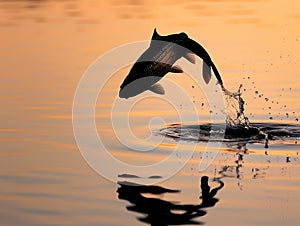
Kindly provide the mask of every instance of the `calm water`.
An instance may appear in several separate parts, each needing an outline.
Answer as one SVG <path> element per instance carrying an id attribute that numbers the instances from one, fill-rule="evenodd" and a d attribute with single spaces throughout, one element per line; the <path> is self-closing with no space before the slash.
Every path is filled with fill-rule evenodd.
<path id="1" fill-rule="evenodd" d="M 286 137 L 270 141 L 269 148 L 265 150 L 263 142 L 227 142 L 211 152 L 219 154 L 206 170 L 199 172 L 199 162 L 209 154 L 205 153 L 207 142 L 186 141 L 182 146 L 188 151 L 196 145 L 195 151 L 185 167 L 169 179 L 159 183 L 156 187 L 133 187 L 123 183 L 118 184 L 105 179 L 90 168 L 79 151 L 73 134 L 72 119 L 72 104 L 77 85 L 88 66 L 101 55 L 120 45 L 142 40 L 149 40 L 155 26 L 162 35 L 184 31 L 207 48 L 220 71 L 227 88 L 233 91 L 243 83 L 243 96 L 246 102 L 245 113 L 253 123 L 264 123 L 287 124 L 291 127 L 282 126 L 282 132 L 292 127 L 299 131 L 299 103 L 300 93 L 299 66 L 300 58 L 299 1 L 248 1 L 244 0 L 228 1 L 125 1 L 74 1 L 38 0 L 2 1 L 0 3 L 0 101 L 0 109 L 0 225 L 145 225 L 146 221 L 158 226 L 157 219 L 165 219 L 164 225 L 202 223 L 210 225 L 299 225 L 300 186 L 299 137 Z M 176 90 L 169 91 L 175 102 L 174 106 L 154 96 L 137 103 L 129 114 L 133 133 L 142 140 L 153 132 L 153 139 L 138 144 L 146 149 L 152 146 L 158 137 L 163 137 L 163 142 L 154 151 L 143 153 L 132 151 L 118 141 L 110 124 L 110 115 L 112 103 L 129 68 L 125 67 L 114 74 L 104 87 L 96 105 L 96 124 L 99 135 L 114 157 L 124 162 L 138 166 L 152 164 L 168 157 L 178 142 L 174 137 L 166 138 L 160 134 L 160 129 L 179 121 L 177 111 L 190 114 L 189 104 L 175 96 Z M 205 95 L 195 82 L 180 74 L 169 74 L 167 78 L 184 88 L 198 107 L 199 121 L 209 122 L 209 109 Z M 135 172 L 118 172 L 120 181 L 142 183 L 166 176 L 166 172 L 156 170 Z M 220 187 L 216 195 L 207 193 L 204 181 L 200 184 L 202 176 L 208 176 L 211 189 Z M 164 123 L 158 121 L 148 127 L 149 119 L 160 116 L 164 119 Z M 120 134 L 126 138 L 125 128 L 119 128 Z M 124 111 L 118 111 L 120 120 L 124 117 Z M 125 106 L 128 102 L 122 100 L 118 102 Z"/>

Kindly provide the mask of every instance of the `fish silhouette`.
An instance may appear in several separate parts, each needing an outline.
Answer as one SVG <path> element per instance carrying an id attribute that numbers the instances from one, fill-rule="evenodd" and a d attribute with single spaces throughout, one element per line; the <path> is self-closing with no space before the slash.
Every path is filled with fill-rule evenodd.
<path id="1" fill-rule="evenodd" d="M 133 97 L 143 92 L 148 90 L 161 95 L 165 93 L 164 89 L 160 84 L 156 83 L 169 72 L 176 73 L 181 73 L 184 71 L 178 66 L 173 66 L 176 61 L 183 57 L 192 63 L 195 63 L 195 55 L 203 59 L 203 67 L 202 74 L 206 83 L 209 83 L 211 76 L 211 69 L 212 69 L 219 83 L 223 88 L 223 83 L 220 75 L 215 65 L 212 61 L 207 51 L 197 42 L 189 38 L 187 34 L 183 32 L 164 36 L 159 35 L 155 28 L 149 48 L 139 57 L 137 61 L 132 67 L 129 73 L 120 87 L 119 96 L 121 98 L 128 98 Z"/>

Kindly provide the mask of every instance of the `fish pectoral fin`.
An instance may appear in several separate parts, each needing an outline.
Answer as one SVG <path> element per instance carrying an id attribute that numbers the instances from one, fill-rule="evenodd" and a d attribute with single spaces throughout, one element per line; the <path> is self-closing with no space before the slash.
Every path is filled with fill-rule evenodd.
<path id="1" fill-rule="evenodd" d="M 179 66 L 175 65 L 176 66 L 172 66 L 170 70 L 170 72 L 175 73 L 183 73 L 183 69 Z"/>
<path id="2" fill-rule="evenodd" d="M 164 95 L 165 93 L 165 91 L 163 87 L 159 84 L 155 84 L 149 88 L 149 90 L 157 94 Z"/>
<path id="3" fill-rule="evenodd" d="M 203 67 L 202 72 L 205 83 L 208 84 L 211 79 L 211 69 L 203 60 Z"/>
<path id="4" fill-rule="evenodd" d="M 195 64 L 196 60 L 196 58 L 194 54 L 187 52 L 189 53 L 186 53 L 183 57 L 185 58 L 190 62 L 194 64 Z"/>

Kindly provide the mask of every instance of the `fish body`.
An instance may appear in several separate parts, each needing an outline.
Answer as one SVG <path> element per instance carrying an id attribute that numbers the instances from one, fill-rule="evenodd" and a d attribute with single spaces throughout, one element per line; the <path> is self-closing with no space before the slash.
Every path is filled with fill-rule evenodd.
<path id="1" fill-rule="evenodd" d="M 195 58 L 194 53 L 203 59 L 203 74 L 204 80 L 208 83 L 211 77 L 211 73 L 210 69 L 211 67 L 214 71 L 219 81 L 222 85 L 222 81 L 217 70 L 206 51 L 200 44 L 189 38 L 187 34 L 183 32 L 164 36 L 159 35 L 155 29 L 153 33 L 149 48 L 141 55 L 131 69 L 129 73 L 120 86 L 119 97 L 122 98 L 128 98 L 133 97 L 147 90 L 151 91 L 158 94 L 164 94 L 165 92 L 162 86 L 156 83 L 169 72 L 177 73 L 181 73 L 184 71 L 178 66 L 173 66 L 176 61 L 183 57 L 190 61 L 191 63 L 195 63 Z"/>

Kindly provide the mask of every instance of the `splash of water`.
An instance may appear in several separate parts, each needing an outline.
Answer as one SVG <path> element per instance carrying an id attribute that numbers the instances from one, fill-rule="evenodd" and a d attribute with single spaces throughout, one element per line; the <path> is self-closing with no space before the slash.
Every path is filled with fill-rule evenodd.
<path id="1" fill-rule="evenodd" d="M 161 129 L 159 133 L 167 137 L 177 140 L 179 139 L 187 141 L 198 142 L 216 141 L 217 142 L 221 141 L 226 142 L 227 145 L 232 147 L 236 145 L 239 149 L 249 143 L 260 143 L 264 141 L 265 148 L 268 148 L 269 140 L 274 141 L 279 140 L 283 143 L 293 143 L 297 144 L 297 142 L 300 138 L 300 126 L 289 124 L 251 123 L 245 113 L 245 102 L 242 97 L 242 86 L 241 84 L 236 92 L 231 92 L 221 85 L 226 106 L 226 129 L 224 138 L 220 139 L 213 135 L 224 131 L 223 123 L 219 124 L 218 123 L 214 124 L 209 123 L 205 124 L 186 125 L 176 124 L 171 124 L 166 127 Z M 212 125 L 214 126 L 214 130 L 212 130 Z"/>
<path id="2" fill-rule="evenodd" d="M 245 115 L 244 110 L 245 112 L 245 102 L 242 97 L 242 93 L 241 91 L 242 85 L 241 83 L 237 91 L 238 92 L 231 92 L 228 90 L 222 85 L 221 85 L 223 92 L 226 105 L 226 128 L 227 134 L 235 135 L 240 134 L 244 134 L 241 136 L 255 135 L 259 136 L 264 137 L 265 141 L 265 148 L 268 148 L 268 133 L 261 130 L 257 127 L 251 125 L 249 119 Z"/>
<path id="3" fill-rule="evenodd" d="M 237 92 L 231 92 L 228 90 L 222 85 L 222 88 L 225 100 L 226 108 L 226 113 L 227 117 L 226 118 L 226 122 L 227 126 L 232 127 L 243 127 L 248 128 L 250 127 L 250 123 L 248 117 L 245 116 L 244 111 L 245 110 L 244 106 L 245 102 L 242 97 L 242 91 L 241 93 L 242 83 L 238 88 Z"/>

